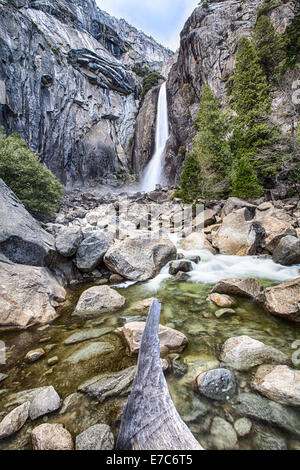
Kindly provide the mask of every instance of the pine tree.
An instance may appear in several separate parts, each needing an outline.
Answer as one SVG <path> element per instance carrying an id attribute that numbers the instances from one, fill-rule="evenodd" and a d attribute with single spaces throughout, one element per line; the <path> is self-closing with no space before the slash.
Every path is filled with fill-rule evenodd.
<path id="1" fill-rule="evenodd" d="M 238 162 L 235 169 L 234 169 L 232 181 L 232 195 L 241 198 L 254 199 L 260 197 L 263 193 L 263 188 L 260 184 L 254 171 L 252 164 L 246 156 L 243 156 Z"/>
<path id="2" fill-rule="evenodd" d="M 202 186 L 201 169 L 198 157 L 195 152 L 192 151 L 188 156 L 185 163 L 181 177 L 181 188 L 175 192 L 174 197 L 178 197 L 182 199 L 183 202 L 188 204 L 196 201 L 200 196 L 202 192 Z"/>
<path id="3" fill-rule="evenodd" d="M 0 128 L 0 178 L 8 185 L 29 211 L 46 215 L 52 215 L 57 209 L 57 203 L 64 191 L 64 188 L 51 172 L 39 160 L 38 154 L 34 154 L 28 147 L 23 139 L 16 132 L 7 138 L 3 128 Z"/>

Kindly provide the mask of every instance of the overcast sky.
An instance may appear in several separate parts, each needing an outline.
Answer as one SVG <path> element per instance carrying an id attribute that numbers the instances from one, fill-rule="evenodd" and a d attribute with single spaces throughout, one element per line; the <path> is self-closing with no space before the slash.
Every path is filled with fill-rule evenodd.
<path id="1" fill-rule="evenodd" d="M 179 46 L 179 34 L 186 20 L 196 6 L 200 2 L 197 0 L 97 0 L 99 7 L 117 18 L 124 18 L 132 25 L 152 36 L 161 43 L 175 51 Z"/>

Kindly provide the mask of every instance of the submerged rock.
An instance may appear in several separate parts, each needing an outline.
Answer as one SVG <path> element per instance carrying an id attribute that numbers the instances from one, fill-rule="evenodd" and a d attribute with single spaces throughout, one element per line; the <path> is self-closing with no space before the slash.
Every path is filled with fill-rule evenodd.
<path id="1" fill-rule="evenodd" d="M 65 345 L 68 345 L 75 344 L 89 340 L 98 338 L 108 334 L 113 331 L 113 328 L 112 328 L 106 327 L 108 328 L 99 328 L 84 330 L 77 333 L 75 333 L 68 337 L 64 342 Z"/>
<path id="2" fill-rule="evenodd" d="M 92 426 L 80 434 L 76 438 L 76 450 L 88 450 L 92 451 L 99 450 L 106 450 L 106 451 L 114 449 L 114 437 L 109 426 L 104 424 L 97 424 Z"/>
<path id="3" fill-rule="evenodd" d="M 102 314 L 111 313 L 116 311 L 124 307 L 125 303 L 125 298 L 113 289 L 107 286 L 95 286 L 85 291 L 81 296 L 74 311 L 73 316 L 77 316 L 85 318 L 89 318 L 102 315 Z"/>
<path id="4" fill-rule="evenodd" d="M 252 427 L 252 423 L 249 419 L 245 418 L 239 418 L 234 424 L 234 428 L 237 433 L 239 437 L 244 437 L 250 434 Z"/>
<path id="5" fill-rule="evenodd" d="M 7 376 L 9 375 L 0 373 L 0 384 L 2 382 L 7 378 L 9 377 Z"/>
<path id="6" fill-rule="evenodd" d="M 220 368 L 205 372 L 196 378 L 197 387 L 199 392 L 206 397 L 214 400 L 223 401 L 227 400 L 233 397 L 236 391 L 236 383 L 234 375 L 228 370 Z"/>
<path id="7" fill-rule="evenodd" d="M 277 286 L 268 288 L 265 291 L 265 297 L 264 306 L 269 313 L 276 316 L 295 322 L 300 322 L 300 277 L 291 281 L 287 281 Z"/>
<path id="8" fill-rule="evenodd" d="M 237 435 L 232 425 L 223 419 L 219 417 L 215 417 L 212 423 L 211 431 L 212 441 L 213 447 L 219 450 L 237 450 Z"/>
<path id="9" fill-rule="evenodd" d="M 5 417 L 0 423 L 0 440 L 8 437 L 20 430 L 28 419 L 29 415 L 30 402 L 27 401 L 13 410 L 7 415 Z"/>
<path id="10" fill-rule="evenodd" d="M 45 450 L 49 451 L 60 450 L 73 450 L 74 446 L 71 434 L 66 430 L 62 424 L 43 424 L 33 429 L 31 434 L 31 438 L 33 450 Z"/>
<path id="11" fill-rule="evenodd" d="M 207 300 L 212 302 L 219 307 L 224 308 L 231 308 L 237 306 L 237 304 L 236 300 L 232 297 L 228 295 L 223 294 L 213 293 L 208 296 Z"/>
<path id="12" fill-rule="evenodd" d="M 184 334 L 173 329 L 159 325 L 159 331 L 160 349 L 161 355 L 165 355 L 171 352 L 180 352 L 184 349 L 188 342 L 188 340 Z M 138 354 L 140 347 L 142 336 L 145 326 L 145 322 L 131 322 L 116 330 L 116 333 L 124 338 L 130 350 L 130 354 Z"/>
<path id="13" fill-rule="evenodd" d="M 41 348 L 36 350 L 30 351 L 28 352 L 25 357 L 25 361 L 30 362 L 35 362 L 41 358 L 45 356 L 45 351 Z"/>
<path id="14" fill-rule="evenodd" d="M 253 445 L 255 450 L 272 451 L 286 450 L 288 449 L 286 441 L 280 433 L 276 432 L 272 432 L 266 427 L 255 425 L 255 431 L 253 435 Z"/>
<path id="15" fill-rule="evenodd" d="M 240 336 L 228 339 L 224 344 L 220 356 L 220 360 L 236 370 L 245 371 L 249 370 L 254 367 L 266 363 L 290 364 L 291 362 L 290 358 L 279 350 L 247 336 Z"/>
<path id="16" fill-rule="evenodd" d="M 219 309 L 216 311 L 214 313 L 217 318 L 221 318 L 225 316 L 232 315 L 234 315 L 236 313 L 235 310 L 228 308 L 221 308 L 223 309 Z"/>
<path id="17" fill-rule="evenodd" d="M 155 237 L 142 236 L 137 238 L 128 238 L 122 241 L 116 242 L 107 252 L 104 258 L 104 262 L 109 269 L 127 279 L 137 281 L 146 281 L 156 276 L 160 271 L 163 266 L 176 257 L 177 251 L 175 245 L 167 238 L 156 239 Z"/>
<path id="18" fill-rule="evenodd" d="M 286 366 L 281 365 L 277 366 L 268 365 L 264 365 L 259 367 L 251 383 L 252 388 L 268 398 L 283 405 L 292 406 L 300 406 L 300 371 L 294 370 Z"/>
<path id="19" fill-rule="evenodd" d="M 109 343 L 101 342 L 93 342 L 75 352 L 66 359 L 65 361 L 75 365 L 83 361 L 87 361 L 95 358 L 102 355 L 108 354 L 114 351 L 114 346 Z"/>

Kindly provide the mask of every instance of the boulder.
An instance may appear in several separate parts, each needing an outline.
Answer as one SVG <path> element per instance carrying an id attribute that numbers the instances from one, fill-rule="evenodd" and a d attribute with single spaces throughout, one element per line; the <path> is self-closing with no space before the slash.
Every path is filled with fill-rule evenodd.
<path id="1" fill-rule="evenodd" d="M 53 236 L 42 229 L 38 222 L 29 214 L 21 202 L 10 189 L 4 183 L 0 178 L 0 252 L 9 260 L 13 263 L 38 267 L 51 266 L 55 253 L 55 242 Z"/>
<path id="2" fill-rule="evenodd" d="M 267 311 L 273 315 L 295 322 L 300 322 L 300 277 L 294 280 L 287 281 L 277 286 L 268 288 L 265 290 L 264 301 L 264 306 Z"/>
<path id="3" fill-rule="evenodd" d="M 220 368 L 208 371 L 201 375 L 197 377 L 196 382 L 199 393 L 210 399 L 221 401 L 226 401 L 233 397 L 236 391 L 236 383 L 234 375 L 228 370 Z"/>
<path id="4" fill-rule="evenodd" d="M 217 248 L 221 254 L 230 255 L 252 255 L 256 254 L 258 248 L 261 244 L 264 238 L 265 232 L 260 223 L 252 220 L 248 209 L 240 209 L 228 215 L 223 219 L 223 223 L 217 231 L 212 233 L 213 246 Z"/>
<path id="5" fill-rule="evenodd" d="M 96 358 L 100 356 L 108 354 L 114 351 L 114 346 L 109 343 L 103 342 L 94 342 L 87 345 L 83 347 L 75 352 L 65 360 L 69 363 L 75 365 L 83 361 L 88 361 Z"/>
<path id="6" fill-rule="evenodd" d="M 0 423 L 0 439 L 6 438 L 12 435 L 21 429 L 27 420 L 29 416 L 30 401 L 29 403 L 28 401 L 13 410 L 7 415 L 5 417 Z"/>
<path id="7" fill-rule="evenodd" d="M 160 351 L 162 356 L 172 352 L 180 352 L 184 349 L 188 342 L 188 340 L 184 334 L 173 329 L 160 325 L 159 329 Z M 132 322 L 124 325 L 123 327 L 116 330 L 116 333 L 124 338 L 129 348 L 131 354 L 138 354 L 140 347 L 142 336 L 145 326 L 145 322 Z"/>
<path id="8" fill-rule="evenodd" d="M 170 263 L 169 272 L 171 275 L 175 275 L 179 272 L 184 272 L 186 273 L 191 271 L 192 269 L 192 265 L 191 261 L 183 259 L 184 260 L 177 260 Z"/>
<path id="9" fill-rule="evenodd" d="M 75 310 L 72 316 L 76 316 L 86 318 L 91 318 L 99 316 L 103 314 L 112 313 L 121 309 L 125 304 L 125 298 L 113 289 L 107 286 L 96 286 L 86 290 L 81 296 L 78 302 Z"/>
<path id="10" fill-rule="evenodd" d="M 250 298 L 254 300 L 260 300 L 263 293 L 263 288 L 262 284 L 258 280 L 251 278 L 247 278 L 243 279 L 228 279 L 222 280 L 216 285 L 212 291 L 212 293 L 223 294 L 243 297 Z"/>
<path id="11" fill-rule="evenodd" d="M 104 258 L 104 262 L 109 269 L 127 279 L 137 281 L 146 281 L 156 276 L 160 271 L 163 266 L 176 257 L 177 251 L 175 245 L 167 238 L 156 239 L 155 237 L 142 236 L 134 239 L 128 238 L 118 242 L 111 247 L 107 252 Z"/>
<path id="12" fill-rule="evenodd" d="M 296 233 L 293 226 L 297 220 L 289 215 L 285 210 L 277 209 L 272 206 L 271 208 L 265 211 L 256 211 L 255 221 L 259 222 L 265 231 L 265 240 L 261 243 L 262 248 L 264 248 L 272 254 L 281 239 L 286 236 L 290 235 L 294 236 Z"/>
<path id="13" fill-rule="evenodd" d="M 287 355 L 276 349 L 261 342 L 247 336 L 241 336 L 237 337 L 233 337 L 227 340 L 224 344 L 221 351 L 220 360 L 230 367 L 240 371 L 247 371 L 254 367 L 265 363 L 278 364 L 290 364 L 291 361 Z"/>
<path id="14" fill-rule="evenodd" d="M 94 233 L 85 239 L 80 245 L 77 251 L 75 261 L 74 261 L 78 269 L 83 272 L 92 272 L 103 260 L 105 254 L 109 248 L 111 244 L 111 240 L 99 231 Z"/>
<path id="15" fill-rule="evenodd" d="M 264 365 L 259 367 L 251 383 L 252 388 L 268 398 L 283 405 L 292 406 L 300 406 L 300 371 L 294 370 L 286 366 L 281 365 L 277 366 L 268 365 Z"/>
<path id="16" fill-rule="evenodd" d="M 247 208 L 253 215 L 256 209 L 256 206 L 248 202 L 238 198 L 234 197 L 229 197 L 226 201 L 222 209 L 221 215 L 222 217 L 226 217 L 227 216 L 233 212 L 241 209 L 246 208 Z"/>
<path id="17" fill-rule="evenodd" d="M 31 434 L 31 438 L 33 450 L 45 451 L 50 451 L 61 450 L 59 451 L 73 450 L 74 446 L 71 434 L 66 430 L 62 424 L 48 424 L 46 423 L 34 428 Z"/>
<path id="18" fill-rule="evenodd" d="M 236 300 L 232 297 L 228 295 L 215 293 L 214 294 L 210 294 L 207 299 L 207 300 L 212 302 L 217 306 L 223 308 L 230 308 L 238 306 Z"/>
<path id="19" fill-rule="evenodd" d="M 225 420 L 219 417 L 215 417 L 212 423 L 211 429 L 212 443 L 214 448 L 218 450 L 236 450 L 237 446 L 237 435 L 232 425 Z"/>
<path id="20" fill-rule="evenodd" d="M 80 227 L 76 227 L 72 228 L 66 227 L 61 228 L 56 236 L 55 242 L 57 251 L 64 257 L 71 257 L 75 254 L 81 243 L 83 239 L 82 231 Z"/>
<path id="21" fill-rule="evenodd" d="M 181 249 L 186 250 L 184 251 L 206 250 L 210 251 L 214 256 L 217 252 L 208 240 L 204 233 L 200 232 L 194 232 L 181 240 L 179 245 Z"/>
<path id="22" fill-rule="evenodd" d="M 292 236 L 286 236 L 281 239 L 278 244 L 273 253 L 273 261 L 286 266 L 290 266 L 296 264 L 300 264 L 300 239 L 296 237 Z"/>
<path id="23" fill-rule="evenodd" d="M 17 265 L 12 265 L 4 263 L 0 263 L 0 327 L 15 328 L 23 329 L 35 325 L 45 324 L 51 322 L 59 316 L 55 309 L 60 303 L 64 302 L 66 295 L 65 289 L 60 285 L 47 268 Z"/>
<path id="24" fill-rule="evenodd" d="M 33 399 L 30 406 L 29 413 L 31 419 L 34 420 L 49 413 L 53 412 L 60 408 L 62 402 L 60 397 L 53 387 L 49 386 L 40 391 Z"/>
<path id="25" fill-rule="evenodd" d="M 90 450 L 88 451 L 103 450 L 108 451 L 114 449 L 114 437 L 109 426 L 104 424 L 97 424 L 92 426 L 80 434 L 76 438 L 76 450 Z"/>

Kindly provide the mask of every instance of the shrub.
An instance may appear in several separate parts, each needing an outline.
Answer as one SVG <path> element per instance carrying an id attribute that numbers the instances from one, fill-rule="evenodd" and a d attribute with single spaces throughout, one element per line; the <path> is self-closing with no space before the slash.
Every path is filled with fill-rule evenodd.
<path id="1" fill-rule="evenodd" d="M 148 92 L 149 91 L 154 87 L 158 85 L 160 80 L 164 80 L 164 78 L 160 73 L 156 72 L 152 72 L 145 77 L 144 78 L 142 82 L 142 90 L 141 97 L 143 101 L 145 97 Z"/>
<path id="2" fill-rule="evenodd" d="M 64 188 L 52 173 L 39 160 L 39 155 L 32 152 L 17 132 L 7 138 L 3 128 L 0 128 L 0 177 L 12 190 L 30 212 L 46 215 L 52 215 L 57 209 L 57 204 L 64 192 Z"/>

